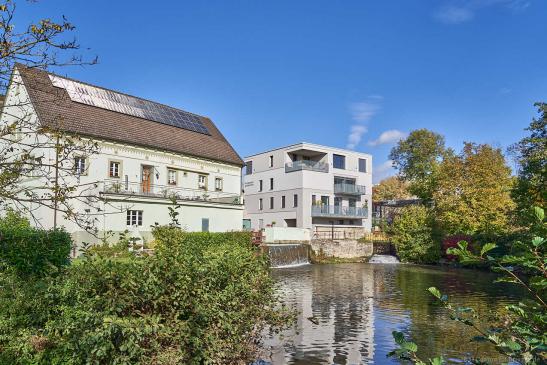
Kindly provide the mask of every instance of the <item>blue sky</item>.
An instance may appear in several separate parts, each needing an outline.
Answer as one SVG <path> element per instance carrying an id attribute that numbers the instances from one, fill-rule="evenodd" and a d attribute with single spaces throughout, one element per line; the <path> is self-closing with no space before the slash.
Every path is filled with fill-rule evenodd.
<path id="1" fill-rule="evenodd" d="M 505 148 L 526 134 L 523 130 L 536 114 L 533 102 L 547 100 L 547 0 L 517 0 L 323 1 L 43 1 L 33 4 L 20 1 L 16 26 L 45 16 L 54 17 L 63 14 L 77 26 L 76 35 L 85 55 L 99 56 L 99 64 L 92 67 L 64 69 L 62 73 L 85 81 L 165 103 L 212 118 L 241 156 L 301 141 L 306 141 L 372 153 L 374 159 L 375 181 L 392 173 L 387 156 L 394 143 L 413 129 L 428 128 L 445 135 L 448 145 L 459 150 L 463 141 L 489 143 Z"/>

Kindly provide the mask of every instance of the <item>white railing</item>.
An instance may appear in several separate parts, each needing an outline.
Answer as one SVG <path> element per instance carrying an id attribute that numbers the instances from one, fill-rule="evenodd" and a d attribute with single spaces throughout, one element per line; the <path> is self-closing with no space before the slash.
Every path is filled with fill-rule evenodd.
<path id="1" fill-rule="evenodd" d="M 133 182 L 128 182 L 107 180 L 102 182 L 102 186 L 101 190 L 103 194 L 107 194 L 122 195 L 138 197 L 150 197 L 170 199 L 207 202 L 240 205 L 241 199 L 239 194 L 230 193 L 219 191 L 208 191 L 204 189 L 192 189 L 174 186 L 170 186 Z"/>

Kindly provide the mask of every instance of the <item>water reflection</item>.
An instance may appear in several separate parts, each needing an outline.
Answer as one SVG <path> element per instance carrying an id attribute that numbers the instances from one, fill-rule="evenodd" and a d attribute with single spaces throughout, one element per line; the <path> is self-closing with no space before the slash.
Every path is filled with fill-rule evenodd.
<path id="1" fill-rule="evenodd" d="M 468 329 L 449 320 L 441 308 L 432 304 L 432 298 L 425 292 L 428 287 L 435 286 L 448 293 L 455 302 L 465 302 L 486 313 L 499 310 L 503 305 L 516 300 L 516 295 L 508 290 L 508 286 L 492 285 L 493 276 L 487 273 L 467 270 L 452 270 L 404 265 L 356 264 L 312 265 L 297 268 L 274 270 L 273 274 L 279 282 L 279 289 L 285 301 L 300 312 L 296 328 L 283 334 L 283 339 L 269 338 L 265 341 L 269 359 L 274 364 L 382 364 L 396 361 L 386 358 L 386 354 L 394 348 L 391 332 L 395 330 L 403 330 L 419 344 L 422 355 L 431 356 L 442 353 L 448 358 L 471 356 L 477 351 L 485 352 L 495 355 L 491 348 L 469 343 L 463 340 L 472 337 Z"/>

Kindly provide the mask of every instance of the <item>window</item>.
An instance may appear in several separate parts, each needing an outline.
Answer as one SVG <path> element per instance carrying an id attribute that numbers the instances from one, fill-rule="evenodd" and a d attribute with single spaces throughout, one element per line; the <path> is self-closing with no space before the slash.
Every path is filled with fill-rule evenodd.
<path id="1" fill-rule="evenodd" d="M 298 207 L 298 194 L 294 194 L 293 197 L 293 207 Z"/>
<path id="2" fill-rule="evenodd" d="M 359 172 L 367 173 L 367 168 L 366 159 L 361 159 L 360 157 L 359 162 Z"/>
<path id="3" fill-rule="evenodd" d="M 339 220 L 338 223 L 339 225 L 343 225 L 344 224 L 344 220 Z"/>
<path id="4" fill-rule="evenodd" d="M 273 155 L 270 155 L 269 158 L 269 166 L 270 168 L 273 167 Z"/>
<path id="5" fill-rule="evenodd" d="M 114 178 L 118 178 L 120 177 L 121 169 L 121 163 L 118 161 L 110 161 L 109 164 L 109 177 Z"/>
<path id="6" fill-rule="evenodd" d="M 251 175 L 252 173 L 252 161 L 247 161 L 249 162 L 246 162 L 245 166 L 246 168 L 246 172 L 245 170 L 246 175 Z"/>
<path id="7" fill-rule="evenodd" d="M 316 205 L 317 201 L 316 199 L 316 195 L 314 194 L 312 194 L 312 205 Z"/>
<path id="8" fill-rule="evenodd" d="M 142 226 L 142 219 L 143 211 L 137 210 L 128 210 L 127 213 L 127 225 L 130 226 Z"/>
<path id="9" fill-rule="evenodd" d="M 274 209 L 274 197 L 270 197 L 270 209 Z"/>
<path id="10" fill-rule="evenodd" d="M 333 155 L 333 167 L 339 169 L 345 169 L 345 156 L 334 154 Z"/>
<path id="11" fill-rule="evenodd" d="M 207 188 L 207 179 L 205 175 L 198 175 L 198 188 L 206 190 Z"/>
<path id="12" fill-rule="evenodd" d="M 281 208 L 283 208 L 284 209 L 286 205 L 286 201 L 285 196 L 282 196 L 281 199 Z"/>
<path id="13" fill-rule="evenodd" d="M 222 191 L 223 189 L 223 179 L 218 177 L 216 178 L 215 179 L 215 190 L 218 191 Z"/>
<path id="14" fill-rule="evenodd" d="M 259 198 L 259 210 L 263 210 L 263 199 L 261 198 Z"/>
<path id="15" fill-rule="evenodd" d="M 272 178 L 270 178 L 270 190 L 273 190 L 274 188 L 274 179 Z"/>
<path id="16" fill-rule="evenodd" d="M 173 169 L 168 169 L 168 185 L 177 185 L 177 171 Z"/>
<path id="17" fill-rule="evenodd" d="M 263 181 L 261 180 L 259 180 L 259 191 L 262 191 L 263 189 Z"/>
<path id="18" fill-rule="evenodd" d="M 86 172 L 86 159 L 83 157 L 75 157 L 74 160 L 74 172 L 79 175 L 84 175 Z"/>
<path id="19" fill-rule="evenodd" d="M 209 218 L 202 218 L 202 232 L 209 232 Z"/>

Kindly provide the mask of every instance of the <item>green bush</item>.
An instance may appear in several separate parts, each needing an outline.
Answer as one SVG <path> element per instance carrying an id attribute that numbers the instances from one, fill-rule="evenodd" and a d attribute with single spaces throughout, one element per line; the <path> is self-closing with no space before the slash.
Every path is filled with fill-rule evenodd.
<path id="1" fill-rule="evenodd" d="M 436 263 L 440 257 L 440 245 L 435 241 L 433 223 L 429 210 L 423 206 L 411 206 L 403 209 L 400 215 L 396 216 L 391 227 L 390 232 L 392 235 L 392 239 L 399 257 L 403 262 L 418 263 Z"/>
<path id="2" fill-rule="evenodd" d="M 96 255 L 85 256 L 78 264 L 68 267 L 63 274 L 28 285 L 5 272 L 0 277 L 0 285 L 7 289 L 0 293 L 0 363 L 19 364 L 212 364 L 247 363 L 255 358 L 257 345 L 265 329 L 279 330 L 289 319 L 288 312 L 277 306 L 273 280 L 270 276 L 267 260 L 251 246 L 249 233 L 187 233 L 172 227 L 157 227 L 154 232 L 157 245 L 154 256 L 142 257 L 107 258 Z"/>
<path id="3" fill-rule="evenodd" d="M 69 256 L 72 245 L 71 237 L 67 232 L 61 229 L 51 230 L 44 230 L 31 227 L 27 220 L 8 210 L 6 217 L 0 219 L 0 263 L 13 269 L 18 274 L 23 276 L 34 275 L 42 275 L 55 269 L 68 264 L 69 260 Z"/>

